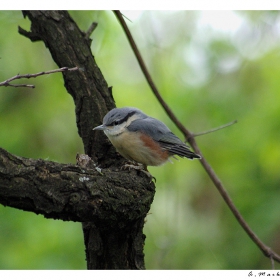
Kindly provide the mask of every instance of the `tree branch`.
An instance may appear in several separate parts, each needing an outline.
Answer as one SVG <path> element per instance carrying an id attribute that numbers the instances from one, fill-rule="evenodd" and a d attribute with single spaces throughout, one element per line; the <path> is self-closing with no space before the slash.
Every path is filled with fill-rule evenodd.
<path id="1" fill-rule="evenodd" d="M 86 39 L 90 39 L 90 35 L 91 35 L 98 25 L 98 23 L 97 22 L 93 22 L 90 26 L 86 33 L 85 32 L 85 37 Z"/>
<path id="2" fill-rule="evenodd" d="M 219 130 L 223 129 L 236 123 L 237 123 L 237 120 L 235 120 L 231 122 L 220 126 L 216 128 L 211 129 L 203 132 L 198 133 L 194 133 L 193 132 L 192 137 L 195 137 L 205 135 L 210 133 L 215 132 Z"/>
<path id="3" fill-rule="evenodd" d="M 74 71 L 80 69 L 77 67 L 71 68 L 65 67 L 61 67 L 63 68 L 58 69 L 41 72 L 33 74 L 26 74 L 22 75 L 18 74 L 17 75 L 6 80 L 2 82 L 0 82 L 0 86 L 5 86 L 5 87 L 9 86 L 14 87 L 26 87 L 35 88 L 35 86 L 34 85 L 20 84 L 14 85 L 9 83 L 12 81 L 19 79 L 25 78 L 29 79 L 31 78 L 35 78 L 42 75 L 52 74 L 54 73 L 68 71 Z"/>
<path id="4" fill-rule="evenodd" d="M 114 11 L 114 12 L 120 23 L 125 33 L 135 55 L 144 75 L 154 94 L 170 118 L 178 128 L 184 135 L 197 154 L 203 155 L 198 147 L 193 134 L 187 129 L 184 126 L 178 119 L 170 108 L 164 100 L 159 92 L 156 87 L 149 73 L 141 55 L 135 42 L 124 20 L 120 11 Z M 263 243 L 251 229 L 237 209 L 230 197 L 226 191 L 222 183 L 214 171 L 203 156 L 200 161 L 212 181 L 216 187 L 226 203 L 236 218 L 239 223 L 248 235 L 267 257 L 272 258 L 278 262 L 280 262 L 280 256 L 278 255 Z"/>
<path id="5" fill-rule="evenodd" d="M 59 219 L 67 221 L 86 222 L 94 222 L 105 227 L 108 222 L 112 227 L 112 220 L 117 223 L 133 221 L 146 216 L 152 202 L 155 190 L 154 184 L 149 184 L 150 179 L 147 177 L 139 177 L 136 172 L 125 172 L 118 169 L 106 169 L 102 170 L 102 176 L 96 168 L 83 168 L 77 165 L 56 163 L 50 161 L 29 159 L 13 155 L 0 148 L 0 203 L 4 205 L 44 215 L 47 218 Z M 143 180 L 148 184 L 142 185 Z"/>
<path id="6" fill-rule="evenodd" d="M 29 38 L 32 42 L 41 41 L 41 39 L 39 35 L 37 34 L 32 33 L 34 32 L 29 32 L 25 30 L 19 26 L 18 29 L 19 34 L 23 35 L 24 37 Z"/>

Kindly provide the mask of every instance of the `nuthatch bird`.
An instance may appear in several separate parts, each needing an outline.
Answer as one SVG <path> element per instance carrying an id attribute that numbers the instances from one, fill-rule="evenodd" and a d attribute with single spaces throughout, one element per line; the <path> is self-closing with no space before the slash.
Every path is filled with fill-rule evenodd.
<path id="1" fill-rule="evenodd" d="M 166 162 L 170 156 L 176 156 L 185 157 L 190 159 L 197 158 L 201 158 L 201 156 L 191 151 L 188 146 L 172 133 L 168 127 L 162 122 L 145 114 L 140 109 L 129 107 L 125 107 L 123 108 L 114 108 L 106 114 L 103 120 L 103 124 L 96 127 L 92 130 L 103 130 L 106 135 L 116 149 L 124 158 L 143 164 L 145 169 L 148 166 L 157 166 Z"/>

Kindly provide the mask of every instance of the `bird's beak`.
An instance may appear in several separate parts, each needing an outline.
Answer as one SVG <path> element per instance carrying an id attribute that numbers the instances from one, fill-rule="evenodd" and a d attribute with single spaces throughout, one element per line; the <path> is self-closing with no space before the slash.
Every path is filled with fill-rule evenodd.
<path id="1" fill-rule="evenodd" d="M 105 130 L 106 129 L 106 125 L 105 127 L 103 124 L 98 126 L 94 128 L 92 129 L 94 130 Z"/>

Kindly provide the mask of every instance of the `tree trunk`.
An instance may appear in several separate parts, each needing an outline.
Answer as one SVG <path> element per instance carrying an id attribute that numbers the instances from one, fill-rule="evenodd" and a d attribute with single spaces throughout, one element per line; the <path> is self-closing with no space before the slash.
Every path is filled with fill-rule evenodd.
<path id="1" fill-rule="evenodd" d="M 12 155 L 1 149 L 0 154 L 0 200 L 2 204 L 45 215 L 45 217 L 82 222 L 86 251 L 87 269 L 145 269 L 143 252 L 145 237 L 143 233 L 144 220 L 150 208 L 155 192 L 155 185 L 142 173 L 122 171 L 120 167 L 124 160 L 115 151 L 103 133 L 92 131 L 92 128 L 102 123 L 103 117 L 115 104 L 110 90 L 90 51 L 91 40 L 80 30 L 66 11 L 24 11 L 24 15 L 31 20 L 31 33 L 19 28 L 19 32 L 33 41 L 42 40 L 59 67 L 79 67 L 81 71 L 63 72 L 66 89 L 74 99 L 76 111 L 76 120 L 79 134 L 83 141 L 85 153 L 93 159 L 87 160 L 85 164 L 73 165 L 66 165 L 40 160 L 26 159 Z M 97 172 L 96 166 L 101 167 L 101 174 Z"/>

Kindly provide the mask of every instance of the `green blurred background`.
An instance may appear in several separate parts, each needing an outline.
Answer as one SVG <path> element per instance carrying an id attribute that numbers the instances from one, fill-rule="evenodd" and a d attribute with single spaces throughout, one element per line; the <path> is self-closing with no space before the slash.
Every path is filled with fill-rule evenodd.
<path id="1" fill-rule="evenodd" d="M 154 80 L 163 97 L 186 127 L 196 133 L 211 129 L 237 119 L 237 124 L 214 133 L 198 137 L 197 142 L 203 154 L 221 179 L 234 202 L 248 223 L 263 242 L 280 254 L 280 43 L 280 13 L 276 11 L 171 11 L 150 11 L 140 12 L 122 11 L 131 21 L 127 21 Z M 147 269 L 271 269 L 271 263 L 252 242 L 234 218 L 198 161 L 181 160 L 159 167 L 149 168 L 150 172 L 157 178 L 155 198 L 143 232 L 147 235 L 145 250 Z M 82 142 L 77 133 L 73 100 L 63 86 L 63 76 L 59 73 L 18 82 L 36 85 L 36 89 L 0 87 L 0 147 L 20 156 L 46 159 L 63 163 L 75 163 L 76 152 L 83 153 Z M 12 208 L 0 206 L 0 269 L 86 269 L 82 230 L 79 223 L 57 221 Z M 134 106 L 163 121 L 182 139 L 182 135 L 169 119 L 151 92 L 147 84 L 117 20 L 111 11 L 70 11 L 72 16 L 82 30 L 86 31 L 94 20 L 99 25 L 92 35 L 92 52 L 109 86 L 113 86 L 113 93 L 117 106 Z M 0 11 L 0 82 L 18 74 L 34 73 L 57 68 L 43 42 L 33 43 L 17 33 L 17 25 L 29 30 L 30 21 L 23 18 L 20 11 Z"/>

